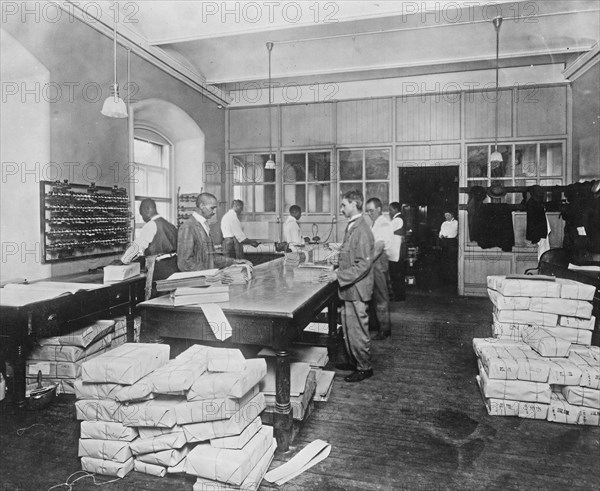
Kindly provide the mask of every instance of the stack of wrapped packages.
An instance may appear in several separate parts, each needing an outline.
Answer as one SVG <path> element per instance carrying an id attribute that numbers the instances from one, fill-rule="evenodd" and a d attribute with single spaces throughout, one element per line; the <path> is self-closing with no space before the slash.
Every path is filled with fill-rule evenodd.
<path id="1" fill-rule="evenodd" d="M 573 424 L 600 425 L 600 348 L 590 346 L 591 332 L 595 321 L 590 301 L 595 293 L 595 287 L 560 278 L 554 281 L 492 276 L 488 278 L 488 294 L 494 305 L 493 338 L 474 338 L 473 346 L 478 359 L 479 374 L 477 378 L 489 414 L 538 419 Z"/>
<path id="2" fill-rule="evenodd" d="M 114 332 L 112 338 L 111 347 L 116 347 L 127 342 L 127 320 L 125 315 L 113 318 L 115 322 Z M 133 342 L 139 342 L 140 331 L 141 325 L 141 317 L 137 315 L 134 319 L 134 337 Z"/>
<path id="3" fill-rule="evenodd" d="M 262 427 L 260 414 L 265 408 L 264 397 L 258 392 L 258 384 L 266 373 L 266 362 L 261 359 L 245 359 L 239 351 L 194 345 L 170 361 L 169 346 L 160 344 L 125 344 L 84 364 L 81 380 L 77 382 L 77 418 L 83 420 L 80 453 L 83 470 L 121 477 L 133 470 L 161 477 L 169 473 L 185 473 L 198 477 L 195 488 L 220 489 L 225 485 L 256 489 L 271 463 L 275 449 L 272 427 Z M 110 424 L 113 431 L 120 430 L 132 438 L 118 440 L 120 447 L 108 438 L 84 441 L 83 424 L 95 424 L 102 428 Z"/>
<path id="4" fill-rule="evenodd" d="M 26 386 L 28 390 L 37 387 L 38 374 L 45 384 L 57 384 L 57 393 L 75 394 L 74 383 L 81 374 L 81 368 L 83 363 L 109 350 L 112 342 L 115 322 L 110 320 L 99 320 L 65 335 L 38 339 L 38 344 L 31 351 L 26 362 Z"/>

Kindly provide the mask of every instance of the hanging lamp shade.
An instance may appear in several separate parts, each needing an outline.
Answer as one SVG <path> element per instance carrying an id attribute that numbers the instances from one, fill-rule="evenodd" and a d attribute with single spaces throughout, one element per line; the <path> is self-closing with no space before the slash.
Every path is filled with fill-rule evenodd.
<path id="1" fill-rule="evenodd" d="M 113 73 L 114 77 L 113 84 L 111 87 L 111 94 L 104 102 L 101 112 L 104 115 L 108 117 L 119 118 L 124 118 L 128 117 L 128 113 L 126 103 L 119 97 L 119 89 L 117 81 L 117 7 L 115 1 L 115 12 L 113 28 Z"/>
<path id="2" fill-rule="evenodd" d="M 491 154 L 490 161 L 490 163 L 494 164 L 498 164 L 503 162 L 503 158 L 501 153 L 496 150 Z"/>
<path id="3" fill-rule="evenodd" d="M 269 104 L 268 102 L 269 118 L 269 159 L 265 163 L 265 169 L 272 170 L 276 169 L 276 164 L 273 158 L 272 149 L 272 127 L 271 106 L 272 102 L 271 95 L 271 53 L 273 46 L 273 42 L 267 42 L 266 45 L 268 52 L 268 71 L 269 69 L 268 78 L 269 81 L 268 86 L 268 96 Z"/>
<path id="4" fill-rule="evenodd" d="M 495 144 L 494 151 L 490 157 L 490 164 L 497 165 L 503 162 L 502 154 L 498 150 L 498 123 L 499 85 L 499 37 L 500 29 L 503 19 L 502 17 L 497 17 L 492 20 L 496 33 L 496 49 L 495 90 Z"/>
<path id="5" fill-rule="evenodd" d="M 270 153 L 269 158 L 265 163 L 265 169 L 267 169 L 272 170 L 276 168 L 276 165 L 274 159 L 273 161 L 272 153 L 271 155 Z"/>

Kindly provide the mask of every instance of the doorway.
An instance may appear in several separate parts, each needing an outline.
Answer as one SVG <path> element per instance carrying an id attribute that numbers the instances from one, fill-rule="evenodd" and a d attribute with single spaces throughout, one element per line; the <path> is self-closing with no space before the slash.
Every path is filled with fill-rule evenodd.
<path id="1" fill-rule="evenodd" d="M 458 262 L 457 247 L 448 254 L 447 245 L 438 238 L 445 211 L 451 211 L 456 219 L 458 212 L 459 170 L 458 164 L 450 166 L 399 167 L 399 202 L 402 206 L 406 225 L 408 250 L 407 267 L 407 280 L 409 290 L 443 293 L 456 293 Z"/>

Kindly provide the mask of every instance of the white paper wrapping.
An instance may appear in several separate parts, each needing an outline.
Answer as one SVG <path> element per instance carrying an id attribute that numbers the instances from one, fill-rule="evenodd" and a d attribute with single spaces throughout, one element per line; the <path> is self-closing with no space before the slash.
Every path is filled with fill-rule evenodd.
<path id="1" fill-rule="evenodd" d="M 240 486 L 232 485 L 198 477 L 193 487 L 193 491 L 256 491 L 259 487 L 273 459 L 277 446 L 274 440 L 271 447 L 268 449 Z"/>
<path id="2" fill-rule="evenodd" d="M 590 346 L 592 335 L 592 331 L 582 329 L 578 329 L 563 327 L 554 327 L 552 328 L 547 328 L 548 331 L 557 337 L 563 339 L 568 342 L 574 344 L 578 344 L 586 346 Z"/>
<path id="3" fill-rule="evenodd" d="M 494 308 L 494 314 L 499 322 L 518 324 L 527 324 L 539 327 L 553 327 L 557 325 L 558 319 L 558 315 L 553 313 L 532 311 L 533 310 L 499 310 Z"/>
<path id="4" fill-rule="evenodd" d="M 577 424 L 579 419 L 580 411 L 581 407 L 570 404 L 567 401 L 561 393 L 552 393 L 550 405 L 548 412 L 547 420 L 553 422 L 568 424 Z"/>
<path id="5" fill-rule="evenodd" d="M 315 371 L 311 370 L 306 380 L 305 388 L 302 393 L 296 396 L 291 396 L 290 401 L 293 418 L 297 420 L 304 420 L 307 411 L 312 401 L 316 388 L 316 376 Z M 266 412 L 275 412 L 276 399 L 276 395 L 265 394 L 265 401 L 267 405 Z"/>
<path id="6" fill-rule="evenodd" d="M 168 360 L 170 347 L 166 344 L 142 343 L 127 343 L 84 363 L 82 367 L 82 378 L 84 382 L 107 383 L 114 383 L 130 385 L 136 382 L 149 373 L 165 364 Z"/>
<path id="7" fill-rule="evenodd" d="M 538 419 L 545 420 L 547 417 L 549 406 L 549 404 L 536 403 L 532 402 L 527 402 L 519 401 L 519 408 L 518 415 L 520 418 L 533 419 Z"/>
<path id="8" fill-rule="evenodd" d="M 135 471 L 139 472 L 158 477 L 163 477 L 166 475 L 167 469 L 166 467 L 159 465 L 152 464 L 148 463 L 135 459 L 134 466 Z"/>
<path id="9" fill-rule="evenodd" d="M 263 393 L 256 393 L 253 397 L 243 404 L 237 412 L 227 419 L 188 424 L 182 426 L 183 429 L 189 442 L 201 442 L 216 438 L 238 435 L 259 416 L 266 406 Z"/>
<path id="10" fill-rule="evenodd" d="M 243 371 L 246 361 L 243 355 L 239 349 L 215 348 L 209 348 L 208 355 L 208 370 L 211 372 L 239 372 Z"/>
<path id="11" fill-rule="evenodd" d="M 521 340 L 511 340 L 492 338 L 490 338 L 473 338 L 472 342 L 474 351 L 477 357 L 481 357 L 482 349 L 490 347 L 503 348 L 514 347 L 518 347 L 521 349 L 528 350 L 532 349 Z"/>
<path id="12" fill-rule="evenodd" d="M 122 422 L 128 426 L 143 426 L 171 428 L 177 423 L 176 412 L 178 407 L 186 403 L 186 401 L 180 397 L 162 396 L 158 396 L 154 399 L 149 401 L 139 402 L 135 402 L 127 404 L 122 404 L 119 412 Z"/>
<path id="13" fill-rule="evenodd" d="M 187 394 L 188 401 L 199 401 L 207 399 L 211 399 L 227 397 L 233 397 L 237 398 L 241 397 L 245 394 L 253 387 L 258 384 L 267 373 L 266 363 L 264 359 L 250 359 L 246 361 L 243 371 L 237 372 L 215 373 L 207 372 L 200 376 L 192 385 Z"/>
<path id="14" fill-rule="evenodd" d="M 108 333 L 97 341 L 85 348 L 77 346 L 67 346 L 47 345 L 34 347 L 28 356 L 28 360 L 32 361 L 36 360 L 60 362 L 76 362 L 90 357 L 90 356 L 111 346 L 112 333 Z"/>
<path id="15" fill-rule="evenodd" d="M 549 404 L 550 400 L 551 389 L 549 384 L 545 383 L 516 380 L 507 380 L 489 379 L 480 361 L 478 361 L 479 367 L 479 374 L 481 379 L 484 396 L 487 398 L 494 398 L 528 402 L 536 402 L 544 404 Z"/>
<path id="16" fill-rule="evenodd" d="M 548 297 L 555 298 L 560 297 L 560 284 L 553 281 L 549 281 L 522 279 L 508 279 L 504 276 L 491 275 L 487 277 L 487 288 L 495 290 L 506 296 L 519 297 Z"/>
<path id="17" fill-rule="evenodd" d="M 77 346 L 85 348 L 114 330 L 115 322 L 110 320 L 99 320 L 91 324 L 71 333 L 65 335 L 39 339 L 38 343 L 43 346 L 50 345 L 60 345 Z"/>
<path id="18" fill-rule="evenodd" d="M 99 400 L 79 400 L 75 402 L 76 414 L 76 419 L 80 420 L 91 421 L 123 422 L 120 410 L 121 404 L 115 401 L 111 400 L 97 399 Z"/>
<path id="19" fill-rule="evenodd" d="M 240 434 L 236 435 L 212 438 L 210 440 L 211 447 L 220 448 L 239 449 L 244 447 L 250 440 L 262 427 L 262 422 L 260 416 L 258 416 L 245 427 Z"/>
<path id="20" fill-rule="evenodd" d="M 490 299 L 495 307 L 500 310 L 526 310 L 529 308 L 530 298 L 528 297 L 506 296 L 497 291 L 488 288 L 487 292 Z"/>
<path id="21" fill-rule="evenodd" d="M 594 389 L 600 389 L 600 360 L 591 349 L 587 351 L 572 351 L 569 355 L 568 359 L 574 363 L 582 372 L 579 384 L 584 387 L 588 387 Z"/>
<path id="22" fill-rule="evenodd" d="M 534 297 L 530 300 L 529 310 L 536 312 L 541 312 L 546 313 L 557 314 L 565 316 L 571 316 L 586 319 L 590 319 L 592 314 L 592 303 L 585 301 L 561 298 L 559 299 L 554 299 Z"/>
<path id="23" fill-rule="evenodd" d="M 87 357 L 75 362 L 58 361 L 26 360 L 26 375 L 34 379 L 41 370 L 44 379 L 50 378 L 57 379 L 69 379 L 73 380 L 80 376 L 82 372 L 82 366 L 84 362 L 91 360 L 106 352 L 108 348 L 105 346 L 97 351 L 86 356 Z"/>
<path id="24" fill-rule="evenodd" d="M 585 406 L 594 409 L 600 410 L 600 389 L 592 389 L 588 387 L 574 386 L 563 386 L 561 390 L 563 395 L 570 404 L 581 406 Z"/>
<path id="25" fill-rule="evenodd" d="M 130 449 L 130 443 L 126 441 L 95 439 L 80 439 L 79 444 L 78 457 L 88 457 L 105 460 L 124 463 L 132 457 L 132 453 Z"/>
<path id="26" fill-rule="evenodd" d="M 186 443 L 186 437 L 183 431 L 178 432 L 172 432 L 145 439 L 139 438 L 131 443 L 131 452 L 135 455 L 158 452 L 170 449 L 181 449 Z"/>
<path id="27" fill-rule="evenodd" d="M 108 399 L 115 400 L 115 395 L 120 389 L 124 387 L 123 385 L 110 383 L 84 383 L 81 379 L 77 379 L 74 383 L 75 394 L 77 399 Z"/>
<path id="28" fill-rule="evenodd" d="M 560 316 L 558 321 L 559 326 L 577 329 L 593 330 L 595 325 L 596 319 L 595 315 L 588 319 L 583 319 L 575 317 L 565 316 Z"/>
<path id="29" fill-rule="evenodd" d="M 51 385 L 53 384 L 57 386 L 57 394 L 75 394 L 74 379 L 67 378 L 61 379 L 47 377 L 43 377 L 43 386 Z M 29 397 L 30 391 L 37 389 L 37 377 L 26 377 L 26 397 Z"/>
<path id="30" fill-rule="evenodd" d="M 600 426 L 600 410 L 590 408 L 581 406 L 580 411 L 578 422 L 581 425 Z"/>
<path id="31" fill-rule="evenodd" d="M 86 457 L 81 457 L 82 470 L 92 473 L 96 473 L 102 475 L 123 478 L 130 472 L 133 470 L 134 464 L 134 459 L 133 457 L 123 463 Z"/>
<path id="32" fill-rule="evenodd" d="M 122 336 L 126 336 L 127 332 L 127 319 L 125 315 L 119 316 L 112 319 L 115 322 L 113 338 L 117 338 Z M 139 334 L 141 327 L 141 316 L 134 316 L 134 342 L 139 342 Z"/>
<path id="33" fill-rule="evenodd" d="M 556 278 L 556 282 L 561 285 L 561 292 L 560 294 L 561 298 L 570 299 L 582 300 L 591 302 L 593 300 L 595 292 L 595 288 L 593 285 L 581 283 L 570 279 L 560 278 Z"/>
<path id="34" fill-rule="evenodd" d="M 513 347 L 492 347 L 482 348 L 480 360 L 488 376 L 493 379 L 514 380 L 524 380 L 538 382 L 546 382 L 548 378 L 549 367 L 545 360 L 536 353 L 529 349 L 525 349 L 521 346 Z"/>
<path id="35" fill-rule="evenodd" d="M 130 442 L 138 437 L 138 432 L 136 428 L 127 427 L 120 423 L 115 422 L 95 421 L 82 421 L 80 429 L 80 438 L 85 439 L 112 440 L 116 440 Z"/>
<path id="36" fill-rule="evenodd" d="M 180 449 L 170 449 L 157 452 L 138 455 L 136 459 L 146 463 L 168 467 L 174 466 L 183 460 L 188 454 L 190 450 L 188 446 L 185 446 Z"/>
<path id="37" fill-rule="evenodd" d="M 236 485 L 241 485 L 266 452 L 273 444 L 273 427 L 263 426 L 259 432 L 252 438 L 243 449 L 228 449 L 214 448 L 207 444 L 198 444 L 189 454 L 186 460 L 186 473 L 200 477 Z"/>
<path id="38" fill-rule="evenodd" d="M 196 401 L 189 401 L 179 405 L 176 409 L 176 420 L 178 424 L 185 425 L 210 421 L 224 420 L 228 419 L 232 416 L 257 395 L 258 391 L 257 384 L 240 398 L 230 398 L 226 397 Z"/>
<path id="39" fill-rule="evenodd" d="M 532 327 L 526 324 L 520 324 L 504 322 L 498 322 L 496 314 L 493 317 L 492 329 L 492 333 L 494 338 L 507 340 L 518 341 L 522 341 L 522 333 L 527 329 Z"/>
<path id="40" fill-rule="evenodd" d="M 579 385 L 583 371 L 574 363 L 567 358 L 548 358 L 547 362 L 549 366 L 549 370 L 548 383 L 552 385 Z"/>
<path id="41" fill-rule="evenodd" d="M 486 397 L 483 390 L 481 377 L 477 374 L 476 379 L 488 414 L 494 416 L 519 416 L 519 402 L 510 400 Z"/>
<path id="42" fill-rule="evenodd" d="M 151 438 L 164 434 L 171 433 L 177 433 L 183 431 L 183 426 L 176 425 L 171 428 L 142 427 L 138 427 L 139 436 L 144 439 Z"/>
<path id="43" fill-rule="evenodd" d="M 310 372 L 311 372 L 311 367 L 308 363 L 298 362 L 292 362 L 290 365 L 290 396 L 295 397 L 303 393 L 306 386 L 306 382 Z M 268 395 L 276 395 L 276 360 L 269 358 L 267 366 L 267 374 L 261 382 L 260 385 L 260 391 Z"/>
<path id="44" fill-rule="evenodd" d="M 535 351 L 544 357 L 567 357 L 571 343 L 571 342 L 559 336 L 558 329 L 556 328 L 541 328 L 528 330 L 523 336 L 523 341 L 531 347 Z"/>

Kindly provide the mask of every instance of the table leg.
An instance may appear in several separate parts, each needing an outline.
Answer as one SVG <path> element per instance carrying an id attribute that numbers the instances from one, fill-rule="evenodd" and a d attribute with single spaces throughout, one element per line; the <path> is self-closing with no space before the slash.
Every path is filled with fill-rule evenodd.
<path id="1" fill-rule="evenodd" d="M 278 449 L 285 452 L 289 450 L 292 434 L 292 414 L 290 400 L 290 368 L 289 351 L 285 350 L 276 350 L 276 401 L 274 419 L 274 424 L 275 436 L 277 441 Z"/>
<path id="2" fill-rule="evenodd" d="M 134 321 L 135 317 L 136 295 L 136 291 L 137 285 L 134 283 L 130 283 L 128 290 L 128 294 L 129 294 L 127 311 L 126 316 L 126 323 L 127 333 L 126 335 L 127 343 L 134 343 Z"/>
<path id="3" fill-rule="evenodd" d="M 14 403 L 19 407 L 24 407 L 26 403 L 25 391 L 26 381 L 26 362 L 25 345 L 22 339 L 16 347 L 16 356 L 14 360 Z"/>
<path id="4" fill-rule="evenodd" d="M 336 358 L 337 344 L 337 328 L 338 324 L 337 319 L 337 315 L 338 299 L 336 294 L 331 300 L 328 305 L 328 330 L 327 347 L 328 355 L 329 359 L 335 362 Z"/>

